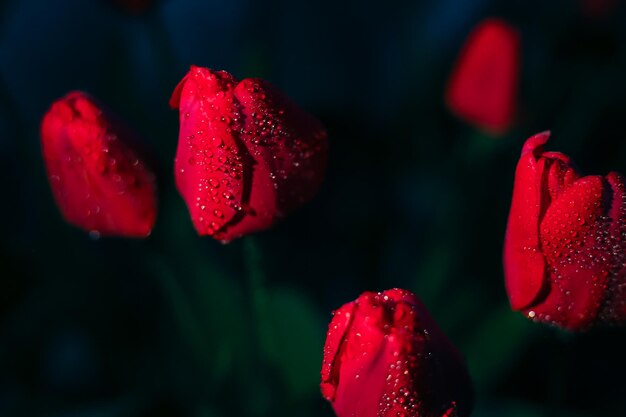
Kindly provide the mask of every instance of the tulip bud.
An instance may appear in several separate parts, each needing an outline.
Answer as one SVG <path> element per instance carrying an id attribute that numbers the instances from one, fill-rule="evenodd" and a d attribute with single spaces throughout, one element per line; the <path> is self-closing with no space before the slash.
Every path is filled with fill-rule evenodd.
<path id="1" fill-rule="evenodd" d="M 54 103 L 43 118 L 41 129 L 41 141 L 43 156 L 54 198 L 66 221 L 96 235 L 132 237 L 144 237 L 150 234 L 156 218 L 156 204 L 154 176 L 130 147 L 131 135 L 116 119 L 87 94 L 80 92 L 72 92 Z"/>
<path id="2" fill-rule="evenodd" d="M 517 167 L 511 207 L 504 246 L 504 267 L 506 288 L 512 308 L 523 312 L 533 320 L 548 323 L 571 330 L 582 330 L 600 322 L 613 323 L 626 320 L 626 209 L 623 177 L 613 172 L 605 176 L 581 176 L 568 156 L 557 152 L 546 152 L 543 148 L 550 135 L 545 131 L 526 140 Z"/>
<path id="3" fill-rule="evenodd" d="M 513 121 L 516 109 L 519 69 L 519 33 L 505 22 L 499 19 L 491 18 L 480 23 L 467 40 L 450 78 L 446 94 L 446 103 L 450 110 L 460 118 L 477 127 L 493 134 L 502 134 L 509 128 Z"/>
<path id="4" fill-rule="evenodd" d="M 243 235 L 268 228 L 276 221 L 312 198 L 319 188 L 324 173 L 327 153 L 327 138 L 325 130 L 316 119 L 299 108 L 267 82 L 259 79 L 245 79 L 240 82 L 227 72 L 192 66 L 189 72 L 175 89 L 169 104 L 180 111 L 180 132 L 175 164 L 175 175 L 177 187 L 188 207 L 194 225 L 199 235 L 209 235 L 219 240 L 228 241 Z"/>
<path id="5" fill-rule="evenodd" d="M 357 300 L 348 303 L 335 311 L 328 330 L 321 373 L 321 388 L 323 396 L 331 403 L 338 417 L 459 417 L 468 416 L 472 405 L 472 395 L 471 384 L 464 362 L 456 350 L 435 323 L 417 297 L 408 291 L 400 289 L 391 289 L 381 293 L 365 292 Z"/>

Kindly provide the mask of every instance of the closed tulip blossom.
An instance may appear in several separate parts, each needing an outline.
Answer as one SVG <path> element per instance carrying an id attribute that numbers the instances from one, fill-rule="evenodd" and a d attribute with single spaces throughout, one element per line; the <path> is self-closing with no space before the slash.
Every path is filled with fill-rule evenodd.
<path id="1" fill-rule="evenodd" d="M 131 133 L 109 112 L 88 95 L 81 92 L 73 92 L 54 102 L 43 118 L 41 126 L 41 145 L 49 182 L 56 202 L 64 218 L 70 223 L 96 235 L 130 237 L 144 237 L 150 234 L 156 218 L 156 194 L 154 176 L 130 144 L 134 141 Z"/>
<path id="2" fill-rule="evenodd" d="M 400 289 L 392 289 L 379 293 L 365 292 L 357 300 L 347 303 L 333 313 L 325 344 L 321 374 L 321 388 L 323 396 L 329 401 L 338 417 L 461 417 L 468 416 L 472 405 L 472 390 L 465 364 L 456 350 L 435 323 L 424 306 L 411 292 Z"/>
<path id="3" fill-rule="evenodd" d="M 221 241 L 228 241 L 246 234 L 266 229 L 278 220 L 311 199 L 320 186 L 325 168 L 327 152 L 327 138 L 325 130 L 317 119 L 299 108 L 269 83 L 260 79 L 250 78 L 239 81 L 227 72 L 193 66 L 175 89 L 170 102 L 171 106 L 180 110 L 180 131 L 175 163 L 175 177 L 177 187 L 188 207 L 193 224 L 200 235 L 209 235 Z"/>
<path id="4" fill-rule="evenodd" d="M 626 209 L 623 177 L 613 171 L 607 175 L 582 176 L 568 156 L 558 152 L 548 152 L 543 149 L 551 134 L 544 132 L 529 138 L 524 145 L 515 175 L 515 182 L 504 247 L 504 269 L 506 286 L 512 309 L 524 312 L 529 318 L 571 330 L 584 330 L 595 324 L 623 322 L 626 318 Z"/>
<path id="5" fill-rule="evenodd" d="M 460 118 L 473 125 L 492 134 L 504 134 L 512 123 L 516 112 L 520 58 L 519 33 L 502 19 L 490 18 L 480 23 L 469 36 L 456 63 L 448 83 L 446 94 L 446 102 L 449 109 Z"/>

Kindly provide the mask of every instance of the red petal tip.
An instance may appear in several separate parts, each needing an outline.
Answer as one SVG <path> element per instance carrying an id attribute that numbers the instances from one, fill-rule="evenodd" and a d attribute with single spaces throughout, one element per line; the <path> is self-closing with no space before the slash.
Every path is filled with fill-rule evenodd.
<path id="1" fill-rule="evenodd" d="M 180 101 L 183 89 L 189 75 L 185 75 L 183 78 L 176 86 L 169 101 L 169 104 L 172 109 L 178 109 L 180 105 Z"/>
<path id="2" fill-rule="evenodd" d="M 534 135 L 527 139 L 523 146 L 522 151 L 522 155 L 529 153 L 534 153 L 536 150 L 541 151 L 541 147 L 546 144 L 550 137 L 551 133 L 550 131 L 545 131 Z"/>

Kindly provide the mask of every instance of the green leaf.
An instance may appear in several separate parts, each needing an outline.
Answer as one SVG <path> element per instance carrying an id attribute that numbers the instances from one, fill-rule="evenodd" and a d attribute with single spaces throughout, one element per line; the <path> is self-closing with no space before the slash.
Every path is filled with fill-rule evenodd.
<path id="1" fill-rule="evenodd" d="M 310 300 L 300 292 L 289 288 L 275 288 L 268 291 L 261 328 L 261 337 L 263 351 L 268 360 L 278 371 L 291 391 L 292 398 L 301 398 L 305 396 L 318 393 L 319 377 L 325 333 L 323 321 Z"/>
<path id="2" fill-rule="evenodd" d="M 511 312 L 507 305 L 500 308 L 493 310 L 490 315 L 479 321 L 474 322 L 475 329 L 470 340 L 461 347 L 467 358 L 469 369 L 477 391 L 481 390 L 487 385 L 492 383 L 509 370 L 511 366 L 525 350 L 532 340 L 534 334 L 533 330 L 534 324 L 519 314 Z"/>

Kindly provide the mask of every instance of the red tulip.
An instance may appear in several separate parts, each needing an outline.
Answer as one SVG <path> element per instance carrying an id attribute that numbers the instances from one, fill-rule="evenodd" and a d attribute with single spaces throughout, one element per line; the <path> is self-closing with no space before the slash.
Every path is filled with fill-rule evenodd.
<path id="1" fill-rule="evenodd" d="M 472 396 L 471 385 L 464 362 L 415 295 L 403 289 L 391 289 L 381 293 L 365 292 L 357 300 L 347 303 L 334 312 L 327 336 L 321 373 L 321 388 L 323 396 L 331 403 L 338 417 L 437 417 L 468 416 L 471 408 Z"/>
<path id="2" fill-rule="evenodd" d="M 55 102 L 44 116 L 41 127 L 41 144 L 49 181 L 57 204 L 66 220 L 76 226 L 99 235 L 134 237 L 144 237 L 149 235 L 156 219 L 156 203 L 154 177 L 130 146 L 131 134 L 110 114 L 102 108 L 93 98 L 82 92 L 72 92 Z"/>
<path id="3" fill-rule="evenodd" d="M 270 227 L 275 221 L 312 198 L 320 185 L 325 168 L 327 149 L 326 132 L 316 119 L 299 108 L 266 81 L 250 78 L 238 82 L 230 73 L 192 66 L 190 71 L 177 86 L 170 101 L 172 107 L 180 110 L 180 133 L 175 164 L 176 184 L 189 209 L 194 226 L 200 235 L 210 235 L 219 240 L 226 241 Z"/>
<path id="4" fill-rule="evenodd" d="M 507 290 L 512 308 L 524 312 L 530 318 L 572 330 L 584 329 L 599 322 L 618 322 L 626 319 L 626 211 L 623 177 L 614 172 L 604 176 L 581 176 L 568 156 L 555 152 L 545 152 L 543 148 L 549 137 L 549 132 L 544 132 L 530 138 L 525 142 L 515 176 L 515 183 L 504 248 L 504 266 Z"/>
<path id="5" fill-rule="evenodd" d="M 488 132 L 495 134 L 504 133 L 512 124 L 516 109 L 519 69 L 519 33 L 507 23 L 499 19 L 491 18 L 480 23 L 467 40 L 450 78 L 446 94 L 446 102 L 450 110 L 460 118 Z"/>

